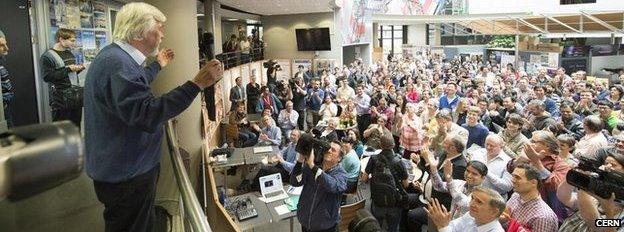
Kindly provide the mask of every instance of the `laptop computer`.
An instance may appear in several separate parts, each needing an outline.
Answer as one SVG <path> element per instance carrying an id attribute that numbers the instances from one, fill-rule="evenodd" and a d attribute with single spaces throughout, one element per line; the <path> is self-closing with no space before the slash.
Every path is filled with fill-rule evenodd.
<path id="1" fill-rule="evenodd" d="M 282 181 L 281 173 L 271 174 L 272 175 L 263 176 L 259 178 L 259 182 L 262 196 L 264 198 L 264 202 L 268 203 L 284 199 L 289 197 L 284 189 Z"/>

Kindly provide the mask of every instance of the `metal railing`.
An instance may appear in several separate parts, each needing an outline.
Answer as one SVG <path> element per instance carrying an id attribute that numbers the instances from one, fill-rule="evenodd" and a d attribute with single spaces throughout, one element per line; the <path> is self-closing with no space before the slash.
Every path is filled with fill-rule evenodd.
<path id="1" fill-rule="evenodd" d="M 184 209 L 182 217 L 188 219 L 192 231 L 203 232 L 210 232 L 211 230 L 205 214 L 199 202 L 191 183 L 181 156 L 177 139 L 174 129 L 173 121 L 169 120 L 166 125 L 166 136 L 174 174 L 182 200 L 182 208 Z"/>
<path id="2" fill-rule="evenodd" d="M 225 53 L 219 54 L 214 57 L 221 61 L 226 69 L 228 68 L 235 67 L 239 65 L 256 61 L 263 60 L 264 56 L 265 47 L 254 47 L 256 48 L 251 48 L 248 54 L 244 54 L 240 51 Z"/>

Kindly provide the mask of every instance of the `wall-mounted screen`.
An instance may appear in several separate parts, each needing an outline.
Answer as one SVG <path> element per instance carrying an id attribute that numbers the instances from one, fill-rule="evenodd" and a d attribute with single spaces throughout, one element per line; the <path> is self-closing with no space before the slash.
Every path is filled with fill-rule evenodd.
<path id="1" fill-rule="evenodd" d="M 329 28 L 309 28 L 305 29 L 295 29 L 296 34 L 297 46 L 299 51 L 316 51 L 331 50 L 330 35 Z"/>

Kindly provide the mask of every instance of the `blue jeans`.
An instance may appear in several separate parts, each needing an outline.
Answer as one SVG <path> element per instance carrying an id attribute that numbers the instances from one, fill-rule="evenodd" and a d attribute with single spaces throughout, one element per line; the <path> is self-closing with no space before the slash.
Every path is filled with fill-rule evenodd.
<path id="1" fill-rule="evenodd" d="M 255 145 L 257 141 L 257 135 L 250 131 L 241 129 L 238 134 L 240 140 L 243 141 L 243 146 L 245 147 L 249 147 Z"/>
<path id="2" fill-rule="evenodd" d="M 7 127 L 10 128 L 14 127 L 12 114 L 13 114 L 12 110 L 11 101 L 7 102 L 4 102 L 4 117 L 7 123 Z"/>

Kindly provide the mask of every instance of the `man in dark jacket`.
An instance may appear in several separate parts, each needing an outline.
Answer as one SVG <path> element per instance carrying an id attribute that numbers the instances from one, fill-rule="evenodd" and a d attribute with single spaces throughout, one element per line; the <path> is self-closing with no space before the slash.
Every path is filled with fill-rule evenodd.
<path id="1" fill-rule="evenodd" d="M 76 106 L 70 102 L 77 100 L 82 101 L 82 92 L 72 94 L 71 89 L 81 85 L 80 81 L 77 75 L 86 68 L 82 65 L 78 64 L 76 58 L 70 50 L 75 46 L 76 40 L 76 35 L 74 31 L 60 27 L 55 36 L 56 42 L 53 47 L 42 55 L 41 60 L 43 71 L 43 77 L 44 81 L 48 82 L 50 87 L 50 104 L 52 111 L 52 115 L 53 121 L 70 120 L 79 127 L 82 116 L 82 104 Z"/>
<path id="2" fill-rule="evenodd" d="M 347 175 L 340 162 L 342 158 L 341 145 L 335 142 L 331 142 L 331 147 L 327 153 L 323 155 L 322 164 L 314 164 L 314 152 L 307 156 L 303 155 L 299 155 L 295 166 L 290 177 L 290 184 L 294 186 L 304 186 L 298 204 L 297 217 L 302 227 L 303 232 L 337 231 L 340 220 L 339 210 L 343 192 L 347 190 Z"/>
<path id="3" fill-rule="evenodd" d="M 403 189 L 407 189 L 409 185 L 408 178 L 408 174 L 406 169 L 402 162 L 391 162 L 396 159 L 401 160 L 400 157 L 395 154 L 393 150 L 395 144 L 393 138 L 389 135 L 381 136 L 381 147 L 382 151 L 376 156 L 372 156 L 365 169 L 365 171 L 362 175 L 362 180 L 366 182 L 369 178 L 369 174 L 373 174 L 374 171 L 382 165 L 387 165 L 390 170 L 395 181 L 402 185 Z M 390 207 L 383 207 L 375 204 L 375 199 L 372 200 L 371 207 L 372 213 L 377 220 L 382 224 L 387 224 L 387 231 L 398 231 L 401 217 L 401 212 L 402 208 L 398 206 Z M 375 176 L 370 177 L 374 180 Z"/>

